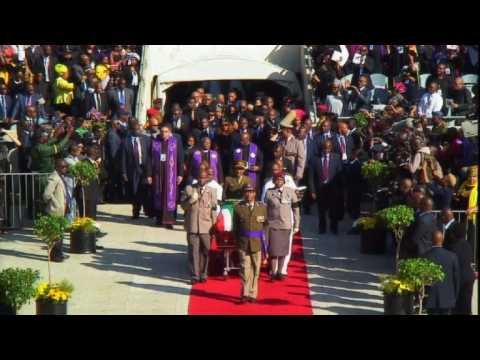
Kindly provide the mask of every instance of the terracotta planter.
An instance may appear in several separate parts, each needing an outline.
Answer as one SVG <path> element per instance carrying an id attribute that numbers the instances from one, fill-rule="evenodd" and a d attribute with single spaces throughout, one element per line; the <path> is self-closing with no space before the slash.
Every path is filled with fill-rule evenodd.
<path id="1" fill-rule="evenodd" d="M 67 306 L 68 302 L 67 301 L 63 302 L 59 302 L 43 301 L 36 300 L 36 314 L 39 315 L 67 315 Z"/>
<path id="2" fill-rule="evenodd" d="M 95 233 L 88 233 L 82 230 L 72 231 L 70 237 L 70 252 L 76 254 L 96 253 L 96 237 Z"/>
<path id="3" fill-rule="evenodd" d="M 384 315 L 414 315 L 414 302 L 415 298 L 413 293 L 406 293 L 401 295 L 388 294 L 384 294 Z"/>
<path id="4" fill-rule="evenodd" d="M 386 231 L 383 229 L 370 229 L 368 230 L 361 230 L 361 247 L 360 252 L 366 254 L 384 254 L 386 251 Z"/>

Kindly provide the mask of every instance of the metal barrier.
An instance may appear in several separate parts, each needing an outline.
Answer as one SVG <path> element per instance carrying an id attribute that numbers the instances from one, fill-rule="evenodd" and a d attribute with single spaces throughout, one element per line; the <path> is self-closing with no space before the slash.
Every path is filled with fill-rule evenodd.
<path id="1" fill-rule="evenodd" d="M 47 182 L 47 179 L 50 174 L 33 173 L 0 173 L 0 230 L 4 230 L 19 229 L 27 225 L 28 221 L 32 222 L 43 209 L 43 204 L 42 195 Z"/>

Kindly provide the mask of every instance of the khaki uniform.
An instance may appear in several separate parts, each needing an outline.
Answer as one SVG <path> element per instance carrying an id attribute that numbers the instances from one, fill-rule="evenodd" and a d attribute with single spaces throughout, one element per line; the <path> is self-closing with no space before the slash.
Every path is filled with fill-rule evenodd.
<path id="1" fill-rule="evenodd" d="M 294 165 L 294 172 L 293 176 L 300 179 L 304 177 L 303 176 L 306 164 L 306 152 L 305 147 L 303 141 L 299 140 L 292 136 L 292 137 L 287 140 L 283 139 L 282 138 L 281 142 L 285 147 L 285 158 L 289 159 Z"/>
<path id="2" fill-rule="evenodd" d="M 264 204 L 255 202 L 252 210 L 244 200 L 235 206 L 234 219 L 234 226 L 240 258 L 240 273 L 242 285 L 241 296 L 257 299 L 258 289 L 258 281 L 260 273 L 261 259 L 261 236 L 258 236 L 265 228 L 267 216 L 267 210 Z M 249 232 L 254 234 L 248 235 Z"/>
<path id="3" fill-rule="evenodd" d="M 224 199 L 243 199 L 243 188 L 250 183 L 250 178 L 247 176 L 242 176 L 241 178 L 235 177 L 226 177 L 224 185 Z"/>
<path id="4" fill-rule="evenodd" d="M 217 207 L 217 197 L 216 190 L 210 187 L 204 186 L 202 191 L 199 184 L 191 186 L 187 186 L 181 198 L 181 205 L 185 212 L 185 229 L 187 233 L 189 262 L 192 279 L 197 280 L 206 279 L 208 275 L 208 257 L 210 249 L 210 232 L 215 224 L 216 218 L 215 211 Z"/>

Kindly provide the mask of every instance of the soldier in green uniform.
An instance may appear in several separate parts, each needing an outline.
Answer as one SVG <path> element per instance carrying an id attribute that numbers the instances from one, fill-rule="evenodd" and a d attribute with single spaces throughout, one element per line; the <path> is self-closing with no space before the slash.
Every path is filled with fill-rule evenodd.
<path id="1" fill-rule="evenodd" d="M 49 140 L 47 132 L 41 130 L 35 134 L 36 139 L 36 143 L 31 151 L 32 167 L 31 165 L 32 171 L 42 173 L 52 173 L 55 169 L 55 160 L 58 155 L 62 153 L 74 131 L 73 127 L 70 127 L 67 131 L 66 135 L 63 139 L 59 141 L 55 138 Z"/>
<path id="2" fill-rule="evenodd" d="M 241 295 L 241 303 L 251 302 L 255 302 L 258 294 L 258 281 L 260 273 L 261 263 L 261 251 L 267 217 L 267 210 L 265 205 L 255 201 L 256 197 L 256 190 L 250 183 L 244 187 L 244 200 L 238 203 L 235 208 L 234 217 L 234 229 L 240 257 L 240 273 L 242 286 Z"/>
<path id="3" fill-rule="evenodd" d="M 223 194 L 225 200 L 241 200 L 243 197 L 243 190 L 246 185 L 250 184 L 250 178 L 244 174 L 247 169 L 248 169 L 248 165 L 246 161 L 241 160 L 234 163 L 234 176 L 232 177 L 229 176 L 225 178 L 224 190 Z"/>

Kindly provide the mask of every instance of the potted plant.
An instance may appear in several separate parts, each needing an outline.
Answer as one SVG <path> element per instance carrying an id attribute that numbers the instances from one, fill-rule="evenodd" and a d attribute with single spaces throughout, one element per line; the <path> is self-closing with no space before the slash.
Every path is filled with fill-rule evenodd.
<path id="1" fill-rule="evenodd" d="M 402 205 L 398 205 L 380 210 L 377 214 L 378 218 L 385 224 L 388 229 L 392 230 L 395 239 L 396 245 L 396 265 L 398 269 L 398 267 L 401 245 L 406 229 L 413 223 L 414 219 L 414 210 L 408 206 Z"/>
<path id="2" fill-rule="evenodd" d="M 73 291 L 73 285 L 65 279 L 59 283 L 42 282 L 36 289 L 36 311 L 37 315 L 67 315 L 67 305 Z"/>
<path id="3" fill-rule="evenodd" d="M 96 253 L 96 238 L 97 226 L 96 222 L 92 219 L 87 217 L 82 217 L 74 220 L 70 225 L 67 230 L 70 231 L 70 252 L 78 254 L 91 253 Z"/>
<path id="4" fill-rule="evenodd" d="M 36 297 L 36 303 L 37 315 L 45 315 L 66 314 L 67 306 L 67 302 L 72 291 L 73 287 L 65 280 L 58 284 L 52 282 L 51 269 L 51 256 L 52 250 L 57 241 L 62 237 L 68 226 L 68 222 L 64 217 L 51 215 L 41 217 L 35 222 L 34 233 L 47 244 L 48 256 L 48 283 L 43 283 L 37 288 Z M 65 292 L 68 296 L 65 298 Z"/>
<path id="5" fill-rule="evenodd" d="M 414 315 L 414 303 L 415 287 L 413 283 L 407 279 L 403 279 L 400 275 L 389 275 L 381 278 L 381 286 L 384 296 L 384 311 L 385 315 Z"/>
<path id="6" fill-rule="evenodd" d="M 75 179 L 78 184 L 81 185 L 82 193 L 82 197 L 83 209 L 85 209 L 85 200 L 84 187 L 89 185 L 92 181 L 98 179 L 98 174 L 96 168 L 89 163 L 83 161 L 79 161 L 74 165 L 69 168 L 70 173 Z"/>
<path id="7" fill-rule="evenodd" d="M 362 217 L 357 220 L 357 226 L 360 230 L 361 238 L 361 245 L 360 249 L 361 253 L 370 254 L 381 254 L 385 253 L 386 249 L 386 231 L 382 225 L 375 216 L 365 216 L 367 217 Z"/>
<path id="8" fill-rule="evenodd" d="M 430 286 L 439 281 L 443 281 L 445 275 L 440 264 L 436 264 L 429 260 L 424 258 L 412 258 L 410 259 L 399 261 L 397 272 L 400 278 L 404 279 L 414 286 L 415 291 L 418 297 L 418 314 L 422 314 L 423 310 L 423 304 L 425 297 L 425 290 L 426 286 Z"/>
<path id="9" fill-rule="evenodd" d="M 375 211 L 377 207 L 377 193 L 378 189 L 385 181 L 387 177 L 389 172 L 389 168 L 387 164 L 381 161 L 375 160 L 370 160 L 362 164 L 361 172 L 364 179 L 366 179 L 372 190 L 373 198 L 373 206 Z"/>
<path id="10" fill-rule="evenodd" d="M 35 296 L 35 284 L 39 278 L 39 272 L 38 270 L 14 268 L 8 268 L 0 272 L 0 315 L 16 315 L 18 310 Z"/>

